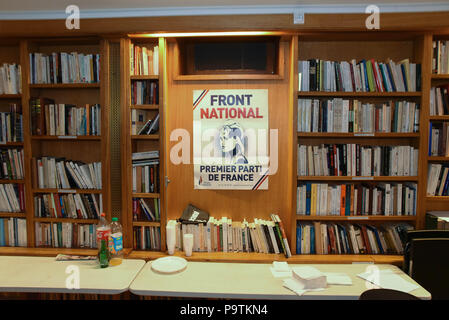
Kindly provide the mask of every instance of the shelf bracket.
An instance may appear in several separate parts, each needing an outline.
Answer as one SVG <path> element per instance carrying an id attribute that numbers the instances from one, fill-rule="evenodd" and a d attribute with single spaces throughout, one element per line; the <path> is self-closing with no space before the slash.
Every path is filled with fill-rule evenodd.
<path id="1" fill-rule="evenodd" d="M 293 12 L 293 23 L 296 24 L 304 24 L 305 22 L 305 14 L 303 10 L 299 9 L 295 9 Z"/>

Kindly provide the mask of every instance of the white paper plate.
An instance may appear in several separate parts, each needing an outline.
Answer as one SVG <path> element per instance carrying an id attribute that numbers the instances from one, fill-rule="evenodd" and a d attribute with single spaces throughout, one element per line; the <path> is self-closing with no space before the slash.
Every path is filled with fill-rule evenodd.
<path id="1" fill-rule="evenodd" d="M 155 271 L 160 273 L 169 274 L 179 272 L 184 270 L 187 266 L 187 262 L 184 258 L 172 256 L 168 256 L 170 257 L 165 257 L 159 258 L 152 262 L 151 264 L 151 268 Z"/>

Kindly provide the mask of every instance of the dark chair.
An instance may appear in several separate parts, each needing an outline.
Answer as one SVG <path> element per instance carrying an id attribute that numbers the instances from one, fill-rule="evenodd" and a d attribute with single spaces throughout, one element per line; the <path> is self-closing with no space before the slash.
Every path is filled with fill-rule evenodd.
<path id="1" fill-rule="evenodd" d="M 445 238 L 449 239 L 449 230 L 411 230 L 406 233 L 405 247 L 404 250 L 404 254 L 403 271 L 410 276 L 410 270 L 409 266 L 410 262 L 410 251 L 411 241 L 414 239 L 418 239 L 441 238 Z"/>
<path id="2" fill-rule="evenodd" d="M 371 289 L 364 292 L 360 295 L 359 300 L 420 300 L 419 298 L 411 294 L 405 292 L 389 289 Z"/>
<path id="3" fill-rule="evenodd" d="M 449 299 L 449 239 L 445 238 L 431 238 L 429 239 L 415 239 L 411 240 L 410 251 L 410 264 L 409 268 L 411 277 L 424 288 L 431 293 L 433 299 Z"/>

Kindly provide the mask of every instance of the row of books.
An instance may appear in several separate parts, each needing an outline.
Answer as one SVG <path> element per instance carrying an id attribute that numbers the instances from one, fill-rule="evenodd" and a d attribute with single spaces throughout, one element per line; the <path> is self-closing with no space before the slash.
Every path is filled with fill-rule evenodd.
<path id="1" fill-rule="evenodd" d="M 30 71 L 30 84 L 37 84 L 82 83 L 98 83 L 100 80 L 100 54 L 86 54 L 74 52 L 68 53 L 63 52 L 47 54 L 35 52 L 37 53 L 29 53 Z"/>
<path id="2" fill-rule="evenodd" d="M 449 196 L 449 179 L 448 175 L 449 171 L 449 166 L 438 163 L 433 163 L 428 166 L 427 196 Z"/>
<path id="3" fill-rule="evenodd" d="M 131 86 L 131 105 L 139 105 L 150 104 L 155 105 L 159 103 L 159 85 L 157 81 L 151 80 L 141 80 L 137 81 L 132 81 Z"/>
<path id="4" fill-rule="evenodd" d="M 291 253 L 286 236 L 284 226 L 278 215 L 272 214 L 270 220 L 256 219 L 252 222 L 245 221 L 234 221 L 230 218 L 224 217 L 217 219 L 213 217 L 209 217 L 207 224 L 189 224 L 172 221 L 167 222 L 175 224 L 176 236 L 175 250 L 183 250 L 183 245 L 182 241 L 184 234 L 189 233 L 194 234 L 193 251 L 198 252 L 247 252 L 270 253 L 283 254 L 287 257 L 291 257 Z"/>
<path id="5" fill-rule="evenodd" d="M 9 112 L 0 112 L 0 143 L 13 142 L 23 142 L 23 118 L 22 114 L 21 105 L 19 105 L 14 103 L 9 104 L 10 110 Z"/>
<path id="6" fill-rule="evenodd" d="M 26 219 L 18 218 L 0 218 L 0 246 L 5 246 L 16 247 L 14 246 L 27 247 L 27 238 Z"/>
<path id="7" fill-rule="evenodd" d="M 365 146 L 358 144 L 323 144 L 319 145 L 298 145 L 298 175 L 301 176 L 417 176 L 418 172 L 418 162 L 419 154 L 418 150 L 411 146 Z"/>
<path id="8" fill-rule="evenodd" d="M 131 43 L 130 46 L 130 75 L 159 75 L 159 49 L 157 45 L 138 45 Z"/>
<path id="9" fill-rule="evenodd" d="M 431 87 L 430 96 L 430 105 L 429 114 L 430 116 L 443 115 L 449 115 L 449 95 L 448 93 L 449 85 L 445 84 L 447 85 L 442 85 L 434 87 Z"/>
<path id="10" fill-rule="evenodd" d="M 384 63 L 375 61 L 374 59 L 364 59 L 357 63 L 354 58 L 350 62 L 344 61 L 340 62 L 334 61 L 328 61 L 317 59 L 311 59 L 298 62 L 299 82 L 299 91 L 326 91 L 333 92 L 337 91 L 350 92 L 413 92 L 421 90 L 421 64 L 411 63 L 408 58 L 396 63 L 389 59 Z"/>
<path id="11" fill-rule="evenodd" d="M 24 184 L 0 184 L 0 212 L 25 212 L 25 199 Z"/>
<path id="12" fill-rule="evenodd" d="M 35 217 L 61 218 L 88 219 L 98 219 L 102 210 L 102 195 L 88 194 L 81 194 L 73 193 L 65 194 L 52 193 L 48 194 L 41 194 L 34 197 L 34 201 Z"/>
<path id="13" fill-rule="evenodd" d="M 154 226 L 141 226 L 137 227 L 133 227 L 133 249 L 138 250 L 144 250 L 161 251 L 161 234 L 160 227 Z"/>
<path id="14" fill-rule="evenodd" d="M 147 152 L 132 153 L 132 166 L 133 188 L 133 193 L 158 193 L 160 190 L 159 158 L 159 151 L 151 151 Z"/>
<path id="15" fill-rule="evenodd" d="M 132 202 L 133 204 L 133 217 L 134 221 L 160 221 L 160 198 L 149 199 L 143 198 L 133 198 Z"/>
<path id="16" fill-rule="evenodd" d="M 324 216 L 369 216 L 373 215 L 396 216 L 416 216 L 417 186 L 415 183 L 402 183 L 354 184 L 350 183 L 344 184 L 310 183 L 302 184 L 297 187 L 297 215 Z"/>
<path id="17" fill-rule="evenodd" d="M 418 103 L 403 101 L 388 102 L 379 104 L 369 103 L 363 103 L 359 100 L 344 100 L 340 98 L 332 99 L 298 99 L 298 132 L 349 132 L 360 133 L 383 132 L 418 132 L 419 128 L 419 115 L 420 107 Z"/>
<path id="18" fill-rule="evenodd" d="M 101 135 L 101 112 L 99 104 L 81 106 L 77 106 L 72 104 L 55 104 L 53 100 L 44 98 L 34 98 L 30 100 L 32 135 L 53 135 L 64 136 Z"/>
<path id="19" fill-rule="evenodd" d="M 13 64 L 3 63 L 0 67 L 0 94 L 21 94 L 22 89 L 21 66 L 17 64 Z"/>
<path id="20" fill-rule="evenodd" d="M 0 167 L 1 165 L 0 173 L 0 179 L 14 180 L 19 179 L 17 180 L 24 179 L 24 153 L 23 149 L 6 148 L 8 149 L 0 149 Z"/>
<path id="21" fill-rule="evenodd" d="M 145 110 L 139 109 L 132 109 L 131 114 L 131 135 L 144 135 L 153 134 L 159 131 L 159 113 L 151 115 L 153 112 Z"/>
<path id="22" fill-rule="evenodd" d="M 46 157 L 40 158 L 32 158 L 33 170 L 35 174 L 35 185 L 42 189 L 49 188 L 58 188 L 68 189 L 72 188 L 85 189 L 102 189 L 102 185 L 101 162 L 86 163 L 79 161 L 71 161 L 64 158 Z"/>
<path id="23" fill-rule="evenodd" d="M 426 212 L 425 219 L 425 229 L 430 230 L 449 230 L 449 211 L 428 211 L 430 212 Z"/>
<path id="24" fill-rule="evenodd" d="M 97 248 L 96 239 L 96 225 L 92 224 L 83 224 L 59 222 L 57 223 L 47 223 L 35 222 L 35 243 L 37 247 L 72 248 Z"/>
<path id="25" fill-rule="evenodd" d="M 449 156 L 449 141 L 448 137 L 449 133 L 448 126 L 449 128 L 449 123 L 443 122 L 444 123 L 433 122 L 429 122 L 429 151 L 428 156 Z"/>
<path id="26" fill-rule="evenodd" d="M 449 40 L 438 40 L 433 42 L 433 46 L 432 69 L 432 73 L 437 74 L 449 74 Z"/>
<path id="27" fill-rule="evenodd" d="M 407 224 L 388 224 L 380 226 L 367 225 L 322 223 L 318 222 L 312 223 L 303 223 L 297 222 L 296 236 L 297 254 L 403 254 L 406 240 L 406 232 L 414 228 Z"/>

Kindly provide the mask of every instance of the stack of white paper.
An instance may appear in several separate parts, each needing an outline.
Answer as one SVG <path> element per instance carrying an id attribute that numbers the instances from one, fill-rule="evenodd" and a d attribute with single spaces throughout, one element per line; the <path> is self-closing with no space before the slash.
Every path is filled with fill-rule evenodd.
<path id="1" fill-rule="evenodd" d="M 307 266 L 302 267 L 297 267 L 293 268 L 293 279 L 294 279 L 304 284 L 304 289 L 312 289 L 325 288 L 327 285 L 327 281 L 326 276 L 317 269 L 313 267 Z"/>
<path id="2" fill-rule="evenodd" d="M 407 293 L 416 289 L 420 287 L 419 286 L 408 281 L 403 278 L 392 270 L 389 269 L 385 270 L 380 270 L 358 274 L 359 277 L 372 283 L 382 288 L 387 289 L 391 289 L 405 292 Z"/>

